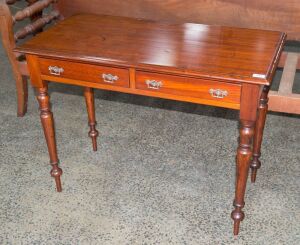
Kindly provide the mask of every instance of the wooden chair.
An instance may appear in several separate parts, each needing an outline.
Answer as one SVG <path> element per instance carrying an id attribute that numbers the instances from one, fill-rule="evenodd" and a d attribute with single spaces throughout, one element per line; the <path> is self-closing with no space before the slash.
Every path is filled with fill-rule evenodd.
<path id="1" fill-rule="evenodd" d="M 13 52 L 18 40 L 22 39 L 31 34 L 34 34 L 38 32 L 46 25 L 52 21 L 60 17 L 59 11 L 55 10 L 46 15 L 42 15 L 43 10 L 52 4 L 56 2 L 56 0 L 27 0 L 29 6 L 19 11 L 13 16 L 7 4 L 14 4 L 18 0 L 0 0 L 0 29 L 2 38 L 2 42 L 12 67 L 16 83 L 17 97 L 17 106 L 18 104 L 17 113 L 18 116 L 24 116 L 27 110 L 28 88 L 27 82 L 28 74 L 27 64 L 25 59 L 23 55 Z M 13 28 L 16 22 L 23 20 L 27 18 L 31 18 L 32 23 L 28 25 L 14 33 Z"/>
<path id="2" fill-rule="evenodd" d="M 14 4 L 17 0 L 0 0 L 0 26 L 2 34 L 2 40 L 12 66 L 16 82 L 18 103 L 18 116 L 22 116 L 26 113 L 27 103 L 27 79 L 28 73 L 26 63 L 21 54 L 16 54 L 12 51 L 18 40 L 30 34 L 34 33 L 53 20 L 72 15 L 81 12 L 116 15 L 157 20 L 168 21 L 179 23 L 186 22 L 192 22 L 236 26 L 287 31 L 289 40 L 300 40 L 300 14 L 293 13 L 300 13 L 300 5 L 295 5 L 293 1 L 284 1 L 284 9 L 273 0 L 256 1 L 250 0 L 230 2 L 226 0 L 200 0 L 196 1 L 192 0 L 167 0 L 163 1 L 151 0 L 125 0 L 121 1 L 115 0 L 91 0 L 87 2 L 82 0 L 26 0 L 31 6 L 19 12 L 14 16 L 12 16 L 7 4 Z M 279 91 L 270 91 L 269 96 L 269 110 L 281 112 L 300 114 L 300 94 L 293 94 L 292 90 L 296 69 L 300 69 L 299 54 L 291 53 L 283 53 L 280 62 L 279 67 L 284 67 L 283 74 L 279 88 Z M 23 20 L 28 17 L 32 17 L 33 23 L 14 34 L 13 27 L 15 22 Z M 35 14 L 40 12 L 53 3 L 54 10 L 49 14 L 40 18 L 34 18 Z M 263 12 L 263 18 L 260 17 Z"/>

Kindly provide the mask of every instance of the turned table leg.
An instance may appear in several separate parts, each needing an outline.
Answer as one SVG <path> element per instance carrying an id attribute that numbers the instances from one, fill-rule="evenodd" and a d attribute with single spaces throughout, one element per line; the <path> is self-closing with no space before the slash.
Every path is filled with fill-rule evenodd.
<path id="1" fill-rule="evenodd" d="M 84 94 L 87 108 L 88 116 L 88 123 L 90 127 L 90 130 L 88 134 L 91 137 L 94 151 L 97 151 L 97 138 L 99 134 L 97 130 L 96 129 L 96 122 L 95 115 L 94 96 L 94 91 L 92 88 L 86 87 L 84 89 Z"/>
<path id="2" fill-rule="evenodd" d="M 254 122 L 241 121 L 239 146 L 237 151 L 236 164 L 236 190 L 234 204 L 233 204 L 235 208 L 231 214 L 231 216 L 234 221 L 234 235 L 237 235 L 239 231 L 239 227 L 240 223 L 244 218 L 244 213 L 242 210 L 245 204 L 244 201 L 244 197 L 246 188 L 246 184 L 247 180 L 251 157 L 252 153 L 252 140 L 254 133 Z"/>
<path id="3" fill-rule="evenodd" d="M 251 168 L 251 182 L 254 183 L 256 179 L 257 170 L 261 167 L 261 163 L 259 159 L 261 155 L 261 147 L 263 136 L 263 132 L 265 124 L 267 111 L 268 109 L 268 96 L 269 88 L 270 87 L 266 86 L 263 88 L 263 92 L 262 95 L 260 99 L 258 111 L 258 116 L 255 128 L 254 138 L 253 147 L 253 156 L 252 161 L 250 166 Z"/>
<path id="4" fill-rule="evenodd" d="M 234 209 L 231 214 L 231 216 L 234 221 L 234 235 L 238 235 L 239 231 L 240 223 L 244 218 L 243 208 L 245 204 L 244 200 L 245 194 L 248 175 L 251 161 L 252 153 L 252 147 L 254 132 L 255 125 L 257 117 L 257 112 L 259 97 L 260 99 L 261 90 L 260 86 L 247 84 L 243 84 L 242 89 L 241 97 L 240 116 L 239 145 L 237 150 L 236 163 L 236 174 L 235 193 L 234 204 L 233 202 Z"/>
<path id="5" fill-rule="evenodd" d="M 62 191 L 60 176 L 62 175 L 62 171 L 60 167 L 59 169 L 58 162 L 59 162 L 57 154 L 56 143 L 53 116 L 50 107 L 48 91 L 47 83 L 42 87 L 37 89 L 38 93 L 37 98 L 39 103 L 40 109 L 40 114 L 41 122 L 43 127 L 44 133 L 46 139 L 48 150 L 50 158 L 50 163 L 52 166 L 51 172 L 50 172 L 52 177 L 54 177 L 56 184 L 56 188 L 58 192 Z"/>

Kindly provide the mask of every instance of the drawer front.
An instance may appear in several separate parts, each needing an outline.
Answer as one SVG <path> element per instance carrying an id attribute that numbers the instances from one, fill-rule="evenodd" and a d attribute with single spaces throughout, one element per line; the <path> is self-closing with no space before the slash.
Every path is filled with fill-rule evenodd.
<path id="1" fill-rule="evenodd" d="M 159 74 L 148 72 L 136 71 L 136 89 L 138 89 L 161 93 L 185 97 L 216 101 L 221 103 L 223 102 L 233 104 L 240 104 L 241 85 L 202 79 L 183 77 L 171 75 Z"/>
<path id="2" fill-rule="evenodd" d="M 39 64 L 42 75 L 52 76 L 83 81 L 112 85 L 123 87 L 129 87 L 129 71 L 126 69 L 110 67 L 78 63 L 58 60 L 44 59 L 39 59 Z"/>

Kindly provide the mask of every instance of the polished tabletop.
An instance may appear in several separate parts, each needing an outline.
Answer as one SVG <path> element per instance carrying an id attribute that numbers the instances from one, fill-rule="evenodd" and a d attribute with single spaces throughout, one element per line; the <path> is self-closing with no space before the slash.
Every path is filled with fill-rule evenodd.
<path id="1" fill-rule="evenodd" d="M 286 35 L 280 32 L 207 25 L 187 23 L 183 24 L 174 24 L 157 22 L 121 17 L 85 14 L 79 14 L 71 17 L 61 22 L 35 37 L 16 49 L 19 52 L 34 54 L 41 56 L 76 60 L 84 62 L 105 63 L 110 64 L 147 69 L 155 68 L 157 70 L 179 71 L 184 74 L 215 78 L 227 79 L 233 82 L 245 82 L 263 84 L 270 84 L 275 61 Z"/>

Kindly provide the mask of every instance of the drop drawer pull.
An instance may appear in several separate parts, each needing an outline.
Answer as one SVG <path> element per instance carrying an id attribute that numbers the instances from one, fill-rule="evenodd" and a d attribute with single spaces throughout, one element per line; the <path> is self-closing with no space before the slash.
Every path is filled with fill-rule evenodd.
<path id="1" fill-rule="evenodd" d="M 146 80 L 145 83 L 147 84 L 148 88 L 153 89 L 160 89 L 162 87 L 163 83 L 161 81 L 151 80 Z"/>
<path id="2" fill-rule="evenodd" d="M 64 69 L 60 67 L 56 66 L 50 66 L 48 67 L 50 74 L 54 75 L 59 76 L 64 72 Z"/>
<path id="3" fill-rule="evenodd" d="M 113 83 L 119 79 L 119 77 L 115 75 L 109 74 L 107 74 L 103 73 L 102 76 L 104 82 L 109 83 Z"/>
<path id="4" fill-rule="evenodd" d="M 212 97 L 217 98 L 223 99 L 224 97 L 228 96 L 228 91 L 219 89 L 210 89 L 209 92 Z"/>

